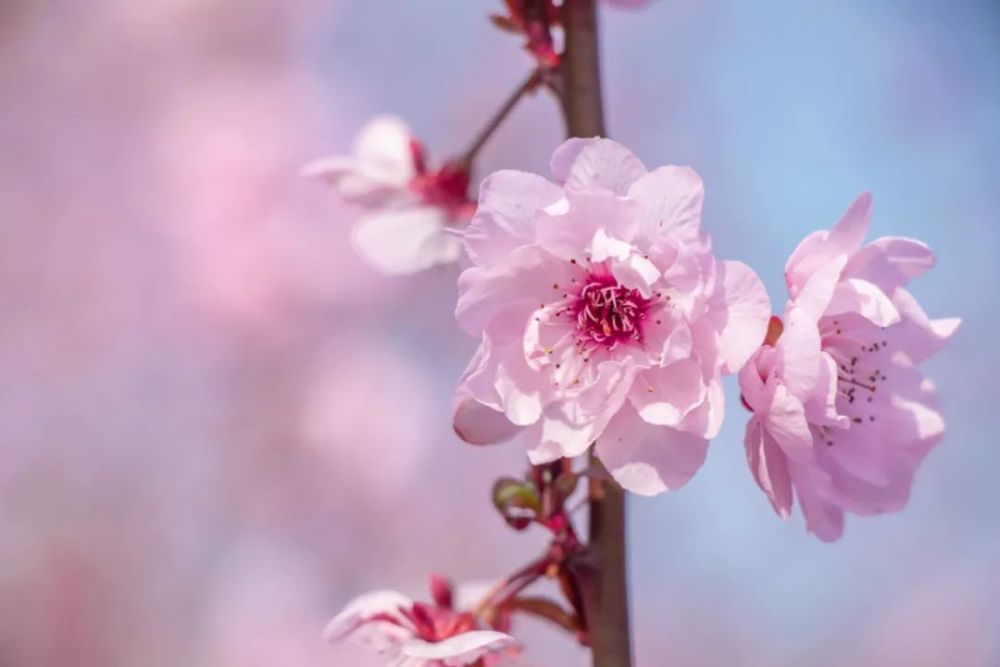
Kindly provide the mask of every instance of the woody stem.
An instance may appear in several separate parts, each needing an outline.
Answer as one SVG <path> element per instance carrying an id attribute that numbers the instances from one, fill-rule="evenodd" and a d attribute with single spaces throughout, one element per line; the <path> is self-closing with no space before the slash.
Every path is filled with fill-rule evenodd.
<path id="1" fill-rule="evenodd" d="M 590 481 L 589 554 L 595 568 L 590 592 L 584 598 L 587 630 L 592 648 L 593 667 L 631 667 L 631 655 L 626 566 L 626 504 L 623 490 L 614 482 L 595 478 Z M 599 65 L 596 0 L 564 0 L 560 11 L 565 35 L 565 49 L 561 64 L 562 103 L 568 137 L 604 136 L 605 132 Z"/>

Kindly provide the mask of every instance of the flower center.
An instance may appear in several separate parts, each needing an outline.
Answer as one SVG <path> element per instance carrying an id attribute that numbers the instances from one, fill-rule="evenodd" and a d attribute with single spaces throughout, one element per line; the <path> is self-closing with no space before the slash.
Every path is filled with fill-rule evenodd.
<path id="1" fill-rule="evenodd" d="M 412 623 L 415 634 L 421 639 L 431 642 L 438 642 L 474 629 L 476 628 L 476 620 L 469 614 L 455 612 L 449 609 L 419 603 L 415 603 L 410 609 L 400 609 L 401 613 Z"/>
<path id="2" fill-rule="evenodd" d="M 475 204 L 467 198 L 470 178 L 469 170 L 454 160 L 446 163 L 439 169 L 435 171 L 428 170 L 423 145 L 412 139 L 411 150 L 415 175 L 409 183 L 409 188 L 423 204 L 443 208 L 453 220 L 465 220 L 471 217 L 475 209 Z"/>
<path id="3" fill-rule="evenodd" d="M 868 327 L 860 331 L 850 329 L 838 320 L 821 321 L 821 332 L 823 339 L 823 350 L 829 354 L 837 364 L 838 412 L 849 417 L 853 426 L 877 421 L 878 414 L 883 408 L 885 389 L 880 393 L 879 388 L 889 379 L 881 367 L 888 362 L 887 342 Z M 826 445 L 833 446 L 835 438 L 828 434 Z"/>
<path id="4" fill-rule="evenodd" d="M 575 305 L 577 344 L 585 348 L 592 344 L 603 345 L 611 349 L 624 342 L 641 340 L 642 335 L 640 323 L 645 317 L 650 301 L 642 296 L 636 289 L 632 289 L 619 285 L 612 277 L 592 277 L 590 282 L 581 290 Z"/>

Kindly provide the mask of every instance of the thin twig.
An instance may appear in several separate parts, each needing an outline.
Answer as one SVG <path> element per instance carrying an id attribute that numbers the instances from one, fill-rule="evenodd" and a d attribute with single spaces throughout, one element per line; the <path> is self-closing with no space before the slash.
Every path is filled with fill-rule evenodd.
<path id="1" fill-rule="evenodd" d="M 541 80 L 541 74 L 540 70 L 534 70 L 511 94 L 497 111 L 480 131 L 462 157 L 461 164 L 468 169 L 478 153 L 489 139 L 500 126 L 524 95 L 533 90 Z"/>

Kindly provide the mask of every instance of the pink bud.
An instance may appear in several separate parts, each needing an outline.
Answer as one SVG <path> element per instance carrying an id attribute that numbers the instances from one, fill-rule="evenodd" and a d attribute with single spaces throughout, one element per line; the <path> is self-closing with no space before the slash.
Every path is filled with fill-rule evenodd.
<path id="1" fill-rule="evenodd" d="M 432 597 L 437 606 L 447 609 L 453 609 L 453 590 L 452 585 L 447 579 L 440 575 L 432 574 L 430 577 L 430 589 Z"/>

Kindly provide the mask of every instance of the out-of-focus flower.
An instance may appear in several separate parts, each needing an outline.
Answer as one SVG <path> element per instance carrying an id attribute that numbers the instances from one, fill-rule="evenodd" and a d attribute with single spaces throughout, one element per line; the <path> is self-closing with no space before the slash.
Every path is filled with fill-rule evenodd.
<path id="1" fill-rule="evenodd" d="M 522 430 L 533 464 L 582 454 L 596 441 L 596 453 L 623 487 L 648 496 L 683 485 L 703 463 L 708 440 L 718 433 L 724 411 L 720 374 L 735 372 L 760 344 L 769 316 L 769 301 L 759 278 L 742 263 L 716 261 L 699 223 L 704 188 L 693 170 L 670 165 L 648 172 L 639 159 L 624 147 L 608 139 L 572 139 L 554 152 L 550 168 L 561 186 L 533 174 L 514 171 L 495 172 L 482 185 L 478 209 L 466 233 L 466 249 L 474 265 L 461 275 L 456 316 L 462 328 L 483 341 L 462 377 L 455 400 L 454 429 L 466 441 L 480 445 L 504 440 Z"/>
<path id="2" fill-rule="evenodd" d="M 382 115 L 370 121 L 361 131 L 356 142 L 353 156 L 336 156 L 311 163 L 302 170 L 304 175 L 323 179 L 346 201 L 368 210 L 355 225 L 352 236 L 356 250 L 376 268 L 389 274 L 406 274 L 424 270 L 432 266 L 456 261 L 461 253 L 461 241 L 452 226 L 468 219 L 475 207 L 467 198 L 469 170 L 458 161 L 449 161 L 436 171 L 427 168 L 424 149 L 400 119 Z"/>
<path id="3" fill-rule="evenodd" d="M 559 56 L 555 49 L 551 28 L 559 22 L 559 12 L 552 0 L 505 0 L 507 15 L 494 15 L 490 18 L 495 25 L 505 31 L 525 36 L 525 49 L 536 61 L 541 68 L 553 68 L 559 64 Z"/>
<path id="4" fill-rule="evenodd" d="M 957 318 L 931 320 L 904 286 L 935 264 L 931 249 L 917 240 L 885 236 L 861 247 L 870 221 L 871 197 L 865 193 L 855 202 L 832 230 L 815 232 L 802 241 L 786 264 L 786 280 L 791 299 L 786 306 L 783 327 L 773 326 L 766 341 L 739 375 L 744 402 L 754 413 L 746 429 L 745 443 L 751 471 L 780 516 L 790 515 L 794 488 L 810 531 L 826 542 L 841 537 L 845 511 L 866 515 L 898 510 L 906 503 L 916 468 L 930 449 L 940 441 L 945 430 L 933 384 L 918 371 L 916 366 L 941 348 L 961 323 Z"/>
<path id="5" fill-rule="evenodd" d="M 396 592 L 380 591 L 362 595 L 354 599 L 327 626 L 325 633 L 330 642 L 348 638 L 373 648 L 388 659 L 393 667 L 461 667 L 474 664 L 488 666 L 495 665 L 510 649 L 516 649 L 514 638 L 505 633 L 482 628 L 481 623 L 471 611 L 455 610 L 452 587 L 441 578 L 431 577 L 431 588 L 434 604 L 415 602 Z"/>
<path id="6" fill-rule="evenodd" d="M 540 68 L 555 68 L 560 63 L 560 52 L 553 34 L 553 28 L 560 25 L 560 10 L 552 0 L 503 0 L 507 10 L 507 14 L 495 14 L 490 17 L 494 25 L 507 32 L 523 36 L 525 40 L 524 48 L 536 61 Z M 639 8 L 649 4 L 651 0 L 605 0 L 609 5 L 627 8 Z"/>

